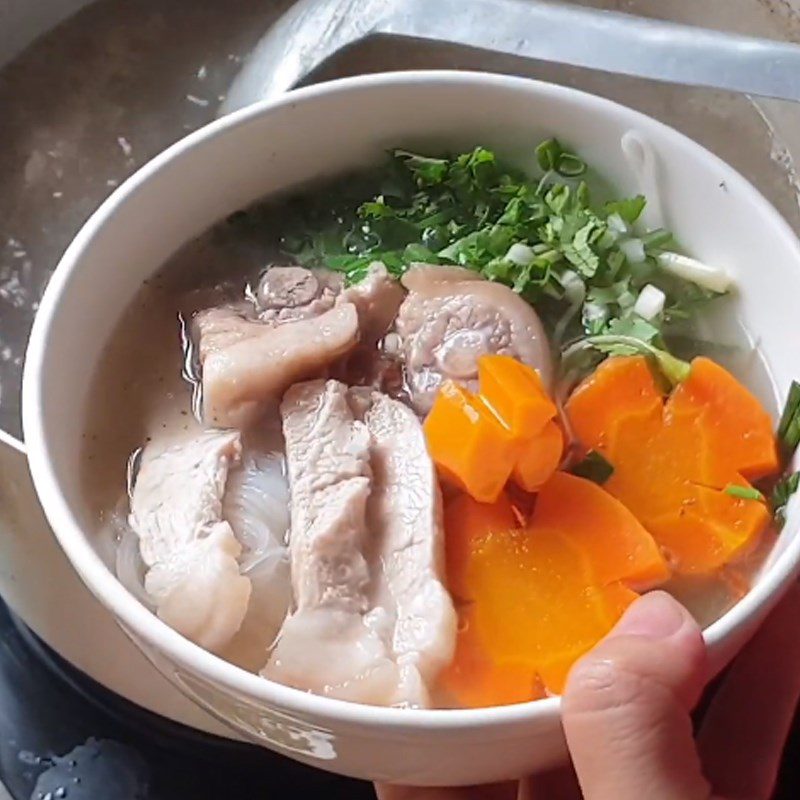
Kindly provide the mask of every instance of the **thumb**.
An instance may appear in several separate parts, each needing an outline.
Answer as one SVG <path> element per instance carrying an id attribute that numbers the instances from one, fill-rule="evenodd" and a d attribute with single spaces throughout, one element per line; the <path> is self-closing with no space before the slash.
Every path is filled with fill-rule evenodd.
<path id="1" fill-rule="evenodd" d="M 609 636 L 575 665 L 570 674 L 563 700 L 563 725 L 585 800 L 707 800 L 711 793 L 703 777 L 693 739 L 690 711 L 698 699 L 706 678 L 705 648 L 698 626 L 683 607 L 662 591 L 643 596 L 632 605 Z"/>

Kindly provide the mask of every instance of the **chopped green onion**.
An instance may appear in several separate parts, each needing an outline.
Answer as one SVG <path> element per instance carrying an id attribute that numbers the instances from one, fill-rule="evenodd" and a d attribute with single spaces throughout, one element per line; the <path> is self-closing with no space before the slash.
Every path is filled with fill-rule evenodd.
<path id="1" fill-rule="evenodd" d="M 732 280 L 726 271 L 718 267 L 708 265 L 687 256 L 672 252 L 660 252 L 657 257 L 658 263 L 662 270 L 686 281 L 690 281 L 707 290 L 718 293 L 724 293 L 730 290 Z"/>
<path id="2" fill-rule="evenodd" d="M 626 224 L 631 225 L 639 219 L 645 208 L 647 203 L 645 197 L 640 194 L 632 198 L 606 202 L 605 207 L 606 214 L 610 216 L 617 214 Z"/>
<path id="3" fill-rule="evenodd" d="M 556 139 L 552 138 L 539 144 L 535 150 L 538 163 L 541 169 L 546 172 L 551 171 L 555 171 L 559 159 L 563 152 L 561 145 Z"/>
<path id="4" fill-rule="evenodd" d="M 791 455 L 800 446 L 800 383 L 793 380 L 779 424 L 777 434 L 786 455 Z"/>
<path id="5" fill-rule="evenodd" d="M 753 500 L 763 502 L 765 499 L 763 494 L 755 488 L 742 486 L 734 484 L 730 484 L 723 489 L 725 493 L 732 497 L 748 500 Z"/>
<path id="6" fill-rule="evenodd" d="M 587 165 L 584 161 L 574 154 L 565 152 L 560 155 L 555 168 L 557 173 L 565 177 L 573 178 L 583 175 L 587 170 Z"/>
<path id="7" fill-rule="evenodd" d="M 614 467 L 603 455 L 598 452 L 593 450 L 588 453 L 585 458 L 571 469 L 571 473 L 576 476 L 590 480 L 602 486 L 612 475 L 614 471 Z"/>
<path id="8" fill-rule="evenodd" d="M 784 526 L 786 519 L 786 508 L 791 497 L 797 492 L 800 485 L 800 472 L 796 472 L 790 475 L 782 477 L 775 486 L 772 493 L 771 502 L 776 525 L 779 531 Z"/>
<path id="9" fill-rule="evenodd" d="M 541 143 L 536 149 L 537 160 L 540 167 L 545 173 L 554 172 L 564 177 L 571 178 L 579 177 L 587 172 L 587 165 L 585 161 L 573 153 L 565 151 L 559 141 L 555 139 L 550 139 Z"/>
<path id="10" fill-rule="evenodd" d="M 671 232 L 663 228 L 659 228 L 649 232 L 642 237 L 643 244 L 648 250 L 661 248 L 670 243 L 673 238 Z"/>
<path id="11" fill-rule="evenodd" d="M 646 321 L 650 322 L 663 313 L 666 300 L 666 295 L 662 290 L 651 284 L 646 284 L 642 289 L 633 306 L 633 312 L 638 315 Z"/>

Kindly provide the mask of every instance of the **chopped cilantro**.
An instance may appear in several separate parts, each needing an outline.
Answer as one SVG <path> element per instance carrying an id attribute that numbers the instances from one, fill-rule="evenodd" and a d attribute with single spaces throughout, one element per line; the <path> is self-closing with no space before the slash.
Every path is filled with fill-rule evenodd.
<path id="1" fill-rule="evenodd" d="M 403 150 L 392 150 L 387 164 L 372 175 L 352 176 L 306 202 L 301 213 L 288 218 L 282 246 L 301 265 L 326 267 L 342 272 L 349 284 L 362 280 L 371 261 L 383 260 L 392 274 L 399 276 L 414 262 L 461 265 L 508 286 L 536 308 L 549 330 L 557 331 L 556 343 L 594 335 L 624 335 L 662 346 L 665 326 L 690 318 L 702 303 L 716 295 L 658 269 L 656 257 L 672 238 L 665 229 L 635 231 L 647 203 L 643 196 L 596 201 L 585 179 L 592 174 L 585 162 L 554 138 L 541 143 L 530 156 L 540 174 L 528 174 L 503 164 L 493 151 L 480 147 L 454 156 L 434 157 Z M 648 323 L 634 315 L 635 297 L 648 282 L 658 287 L 668 297 L 663 314 Z M 644 246 L 645 262 L 633 263 L 625 256 L 625 239 L 638 237 Z M 526 245 L 533 257 L 523 264 L 507 256 L 513 245 Z M 578 294 L 575 279 L 564 280 L 570 274 L 583 282 Z"/>
<path id="2" fill-rule="evenodd" d="M 630 316 L 613 320 L 608 324 L 607 329 L 610 336 L 621 336 L 633 338 L 647 344 L 651 344 L 657 340 L 659 336 L 659 329 L 650 322 L 637 315 L 633 314 Z"/>

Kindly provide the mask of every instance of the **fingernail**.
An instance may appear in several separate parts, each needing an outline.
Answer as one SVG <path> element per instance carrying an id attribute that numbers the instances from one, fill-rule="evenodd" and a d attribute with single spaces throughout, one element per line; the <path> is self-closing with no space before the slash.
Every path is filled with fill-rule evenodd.
<path id="1" fill-rule="evenodd" d="M 664 592 L 657 591 L 644 595 L 639 599 L 628 609 L 609 636 L 626 635 L 640 636 L 655 639 L 662 639 L 669 638 L 680 630 L 684 623 L 686 613 L 677 601 Z"/>

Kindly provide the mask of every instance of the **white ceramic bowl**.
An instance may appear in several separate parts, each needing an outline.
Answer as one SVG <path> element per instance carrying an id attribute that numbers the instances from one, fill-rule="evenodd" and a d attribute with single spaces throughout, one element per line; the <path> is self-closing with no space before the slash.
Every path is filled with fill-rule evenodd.
<path id="1" fill-rule="evenodd" d="M 309 695 L 262 679 L 231 666 L 181 637 L 142 607 L 115 578 L 94 550 L 88 512 L 82 503 L 78 479 L 82 425 L 87 389 L 99 354 L 121 312 L 140 286 L 177 248 L 227 214 L 259 198 L 316 178 L 378 161 L 389 146 L 467 148 L 479 143 L 530 164 L 535 143 L 554 134 L 579 151 L 624 193 L 640 189 L 621 148 L 620 140 L 629 129 L 639 131 L 653 146 L 665 220 L 696 257 L 729 267 L 741 289 L 740 313 L 766 354 L 777 395 L 783 397 L 792 378 L 800 373 L 800 327 L 792 323 L 800 290 L 800 247 L 789 226 L 749 183 L 710 153 L 668 127 L 614 103 L 562 87 L 520 79 L 479 74 L 437 72 L 378 75 L 345 80 L 296 91 L 277 102 L 247 108 L 190 135 L 153 160 L 117 190 L 90 219 L 65 254 L 45 294 L 30 340 L 23 390 L 25 436 L 35 484 L 50 523 L 74 568 L 156 666 L 190 697 L 254 741 L 315 766 L 362 778 L 428 785 L 469 784 L 514 777 L 553 766 L 565 757 L 557 699 L 484 710 L 414 711 L 366 707 Z M 796 505 L 778 545 L 748 596 L 705 632 L 713 662 L 721 668 L 751 634 L 795 574 L 800 554 Z"/>

